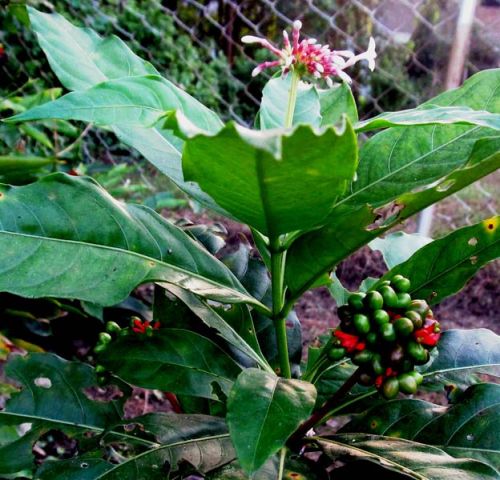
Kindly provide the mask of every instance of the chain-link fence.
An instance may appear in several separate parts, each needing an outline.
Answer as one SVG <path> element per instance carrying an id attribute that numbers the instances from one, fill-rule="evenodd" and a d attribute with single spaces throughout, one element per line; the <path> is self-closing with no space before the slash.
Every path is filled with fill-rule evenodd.
<path id="1" fill-rule="evenodd" d="M 268 77 L 264 74 L 252 79 L 249 74 L 257 63 L 267 58 L 266 51 L 244 47 L 239 39 L 246 34 L 264 36 L 279 44 L 282 30 L 290 27 L 295 18 L 303 21 L 303 33 L 337 49 L 365 50 L 371 35 L 377 40 L 377 69 L 372 74 L 361 64 L 353 75 L 353 89 L 363 118 L 372 116 L 382 111 L 409 108 L 444 90 L 446 75 L 454 42 L 462 0 L 131 0 L 34 0 L 28 3 L 43 9 L 55 9 L 77 24 L 88 26 L 105 35 L 113 33 L 124 39 L 136 53 L 152 62 L 163 73 L 223 116 L 248 125 L 256 112 L 262 87 Z M 0 39 L 5 53 L 0 58 L 0 96 L 19 87 L 38 77 L 45 86 L 57 84 L 32 36 L 19 18 L 5 21 L 6 9 Z M 463 73 L 463 79 L 482 69 L 500 66 L 500 0 L 476 1 L 470 45 Z M 492 176 L 445 202 L 437 209 L 436 216 L 449 226 L 458 225 L 497 210 L 495 188 L 499 183 L 499 177 Z M 93 130 L 83 148 L 86 158 L 114 162 L 121 161 L 130 154 L 110 136 Z"/>

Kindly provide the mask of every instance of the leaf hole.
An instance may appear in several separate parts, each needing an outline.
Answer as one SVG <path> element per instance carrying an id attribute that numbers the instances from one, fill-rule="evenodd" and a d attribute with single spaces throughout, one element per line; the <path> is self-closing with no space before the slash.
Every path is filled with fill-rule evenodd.
<path id="1" fill-rule="evenodd" d="M 398 217 L 400 213 L 406 206 L 395 201 L 388 204 L 378 208 L 373 211 L 375 218 L 374 222 L 366 227 L 366 231 L 370 231 L 385 227 L 394 222 Z"/>
<path id="2" fill-rule="evenodd" d="M 50 389 L 52 386 L 52 381 L 47 377 L 38 377 L 34 380 L 34 384 L 38 387 L 46 389 Z"/>
<path id="3" fill-rule="evenodd" d="M 475 437 L 474 436 L 473 434 L 468 434 L 466 437 L 467 440 L 469 441 L 473 441 Z"/>
<path id="4" fill-rule="evenodd" d="M 82 462 L 80 465 L 81 468 L 83 469 L 87 469 L 89 466 L 89 464 L 85 462 Z"/>
<path id="5" fill-rule="evenodd" d="M 150 267 L 155 267 L 155 262 L 151 261 L 148 262 L 148 263 Z"/>
<path id="6" fill-rule="evenodd" d="M 471 256 L 470 259 L 471 264 L 474 265 L 477 263 L 478 259 L 478 257 L 474 255 L 475 256 Z"/>
<path id="7" fill-rule="evenodd" d="M 478 242 L 477 238 L 475 237 L 473 237 L 468 240 L 468 245 L 472 246 L 476 246 Z"/>
<path id="8" fill-rule="evenodd" d="M 123 397 L 124 394 L 117 385 L 107 385 L 103 387 L 92 386 L 92 387 L 83 388 L 82 391 L 86 397 L 90 400 L 101 403 L 108 403 Z"/>

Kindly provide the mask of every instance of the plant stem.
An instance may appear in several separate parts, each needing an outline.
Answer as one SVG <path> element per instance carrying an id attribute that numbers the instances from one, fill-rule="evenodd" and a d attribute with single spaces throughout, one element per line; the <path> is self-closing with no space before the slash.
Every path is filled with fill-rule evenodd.
<path id="1" fill-rule="evenodd" d="M 290 128 L 293 124 L 293 120 L 296 103 L 299 83 L 300 79 L 300 75 L 296 72 L 292 71 L 291 75 L 292 75 L 290 88 L 288 100 L 287 111 L 285 119 L 285 128 Z"/>
<path id="2" fill-rule="evenodd" d="M 304 422 L 289 439 L 289 445 L 296 446 L 302 439 L 308 431 L 323 420 L 334 409 L 336 405 L 353 387 L 357 382 L 362 371 L 358 368 L 336 392 L 333 396 L 328 399 L 318 410 L 313 413 L 309 419 Z"/>
<path id="3" fill-rule="evenodd" d="M 270 246 L 271 262 L 271 276 L 272 298 L 272 317 L 276 334 L 278 353 L 279 358 L 281 375 L 286 378 L 291 378 L 291 372 L 289 360 L 286 325 L 286 312 L 283 311 L 284 299 L 284 272 L 286 253 L 285 251 L 280 251 L 279 241 L 272 241 Z"/>
<path id="4" fill-rule="evenodd" d="M 286 455 L 286 451 L 287 451 L 286 447 L 283 447 L 280 452 L 279 470 L 278 473 L 277 479 L 280 480 L 281 480 L 283 476 L 285 463 Z"/>

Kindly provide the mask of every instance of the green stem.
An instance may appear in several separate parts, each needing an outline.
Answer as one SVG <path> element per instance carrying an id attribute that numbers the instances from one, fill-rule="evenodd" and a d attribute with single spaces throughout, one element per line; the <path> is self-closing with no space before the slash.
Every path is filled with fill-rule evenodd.
<path id="1" fill-rule="evenodd" d="M 286 325 L 286 311 L 283 311 L 284 301 L 284 272 L 286 253 L 285 251 L 280 251 L 279 245 L 279 241 L 273 241 L 270 246 L 271 262 L 271 276 L 272 298 L 272 317 L 276 334 L 278 353 L 279 358 L 281 375 L 286 378 L 291 378 L 291 370 L 289 360 Z"/>
<path id="2" fill-rule="evenodd" d="M 279 470 L 277 479 L 280 480 L 282 480 L 284 470 L 286 455 L 287 450 L 286 447 L 283 447 L 280 452 Z"/>
<path id="3" fill-rule="evenodd" d="M 293 120 L 296 103 L 299 83 L 300 79 L 300 75 L 296 72 L 292 71 L 291 75 L 292 75 L 290 88 L 288 100 L 287 111 L 285 119 L 285 128 L 290 128 L 293 124 Z"/>

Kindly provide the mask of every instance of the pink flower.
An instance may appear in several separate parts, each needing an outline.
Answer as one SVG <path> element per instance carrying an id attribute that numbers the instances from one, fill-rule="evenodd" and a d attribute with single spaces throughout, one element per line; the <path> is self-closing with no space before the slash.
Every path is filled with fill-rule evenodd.
<path id="1" fill-rule="evenodd" d="M 307 73 L 317 78 L 324 78 L 329 86 L 333 86 L 331 76 L 336 76 L 349 83 L 352 81 L 350 77 L 344 70 L 362 60 L 368 61 L 368 66 L 373 72 L 376 55 L 374 38 L 370 38 L 369 45 L 367 51 L 357 55 L 348 50 L 331 51 L 328 45 L 319 45 L 315 39 L 299 39 L 302 23 L 297 19 L 293 24 L 291 43 L 287 32 L 283 30 L 283 47 L 280 51 L 266 39 L 249 35 L 242 37 L 242 42 L 249 44 L 256 43 L 271 51 L 279 59 L 272 61 L 267 61 L 258 65 L 252 72 L 252 76 L 256 76 L 267 68 L 280 67 L 285 74 L 292 70 L 298 72 L 301 77 Z"/>

